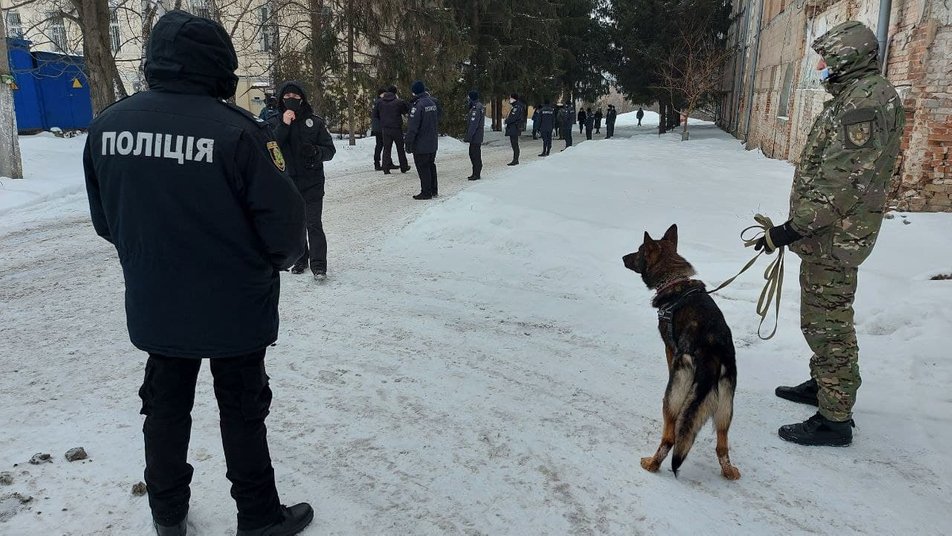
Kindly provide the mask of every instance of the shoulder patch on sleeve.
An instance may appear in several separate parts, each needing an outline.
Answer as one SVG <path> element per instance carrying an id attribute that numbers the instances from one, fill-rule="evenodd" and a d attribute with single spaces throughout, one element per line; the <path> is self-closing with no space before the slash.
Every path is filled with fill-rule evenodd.
<path id="1" fill-rule="evenodd" d="M 868 147 L 873 138 L 874 130 L 877 124 L 877 113 L 875 108 L 861 108 L 848 111 L 844 113 L 841 119 L 844 127 L 845 133 L 844 139 L 846 148 L 851 149 L 858 149 Z"/>
<path id="2" fill-rule="evenodd" d="M 266 147 L 276 168 L 283 172 L 286 170 L 286 164 L 283 155 L 277 142 L 272 140 L 273 141 L 268 141 Z"/>

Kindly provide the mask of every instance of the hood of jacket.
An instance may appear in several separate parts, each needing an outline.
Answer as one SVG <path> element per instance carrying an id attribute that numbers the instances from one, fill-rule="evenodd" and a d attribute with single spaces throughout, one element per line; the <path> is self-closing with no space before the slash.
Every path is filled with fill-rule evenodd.
<path id="1" fill-rule="evenodd" d="M 392 101 L 396 99 L 396 97 L 395 93 L 391 92 L 385 92 L 383 95 L 382 100 L 387 101 Z"/>
<path id="2" fill-rule="evenodd" d="M 878 57 L 878 44 L 875 34 L 861 22 L 850 21 L 836 26 L 815 40 L 812 47 L 826 62 L 830 75 L 824 83 L 826 90 L 835 95 L 856 80 L 871 74 L 880 72 Z"/>
<path id="3" fill-rule="evenodd" d="M 302 84 L 297 81 L 291 80 L 285 82 L 279 86 L 278 91 L 276 95 L 278 99 L 278 113 L 283 115 L 287 109 L 284 103 L 283 95 L 289 90 L 302 96 L 301 113 L 302 116 L 308 116 L 313 114 L 313 109 L 308 100 L 307 95 Z"/>
<path id="4" fill-rule="evenodd" d="M 146 53 L 145 74 L 150 89 L 178 93 L 205 94 L 226 100 L 235 94 L 238 78 L 234 73 L 238 66 L 237 56 L 230 37 L 221 25 L 211 20 L 194 16 L 184 11 L 174 10 L 161 17 L 151 32 Z"/>

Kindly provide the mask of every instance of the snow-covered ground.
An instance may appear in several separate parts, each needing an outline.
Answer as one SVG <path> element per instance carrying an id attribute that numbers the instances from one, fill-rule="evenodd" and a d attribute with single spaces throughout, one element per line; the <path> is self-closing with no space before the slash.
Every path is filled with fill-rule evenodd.
<path id="1" fill-rule="evenodd" d="M 330 243 L 330 279 L 322 286 L 303 276 L 283 275 L 281 338 L 267 359 L 275 397 L 269 424 L 272 453 L 284 502 L 311 501 L 317 516 L 305 535 L 820 534 L 950 534 L 952 530 L 952 409 L 949 334 L 952 327 L 952 281 L 930 281 L 931 275 L 952 273 L 952 214 L 898 214 L 886 221 L 874 255 L 861 268 L 856 314 L 864 382 L 859 394 L 854 445 L 843 449 L 797 447 L 776 437 L 777 426 L 807 418 L 812 408 L 776 399 L 772 389 L 807 378 L 809 352 L 798 330 L 797 259 L 789 255 L 778 336 L 768 342 L 757 339 L 754 309 L 762 281 L 756 268 L 715 296 L 732 328 L 738 352 L 739 384 L 731 436 L 732 458 L 744 477 L 732 483 L 719 476 L 710 428 L 701 433 L 677 480 L 668 470 L 649 475 L 637 461 L 657 448 L 666 367 L 648 289 L 621 264 L 621 256 L 636 249 L 645 229 L 657 237 L 673 222 L 679 225 L 681 251 L 711 286 L 734 274 L 751 255 L 737 236 L 758 211 L 782 221 L 794 167 L 748 151 L 709 124 L 694 125 L 691 142 L 682 143 L 677 133 L 659 137 L 652 113 L 638 129 L 631 113 L 620 116 L 615 139 L 586 141 L 540 160 L 538 143 L 523 137 L 523 165 L 507 169 L 508 143 L 496 133 L 487 136 L 485 181 L 469 183 L 465 144 L 441 139 L 439 200 L 423 203 L 408 198 L 419 189 L 415 172 L 387 177 L 368 171 L 372 139 L 340 150 L 330 167 L 324 215 Z M 79 159 L 82 140 L 22 139 L 28 179 L 14 183 L 20 192 L 36 192 L 32 201 L 10 201 L 5 178 L 0 198 L 0 471 L 11 471 L 14 483 L 0 486 L 0 535 L 150 535 L 147 500 L 129 493 L 143 472 L 138 392 L 145 356 L 129 344 L 124 325 L 121 273 L 112 247 L 95 236 L 87 219 Z M 234 507 L 228 494 L 209 373 L 204 369 L 197 392 L 190 462 L 195 466 L 190 535 L 226 535 L 234 532 Z M 67 463 L 62 453 L 74 446 L 85 446 L 92 461 Z M 35 452 L 53 453 L 53 464 L 27 465 Z M 22 506 L 13 492 L 34 498 Z"/>

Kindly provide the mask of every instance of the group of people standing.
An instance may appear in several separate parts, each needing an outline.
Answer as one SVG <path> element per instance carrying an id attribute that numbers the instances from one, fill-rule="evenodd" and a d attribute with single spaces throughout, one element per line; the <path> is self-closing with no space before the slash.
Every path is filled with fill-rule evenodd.
<path id="1" fill-rule="evenodd" d="M 437 169 L 435 159 L 438 148 L 438 125 L 443 111 L 438 102 L 428 91 L 423 82 L 418 80 L 411 85 L 412 98 L 407 102 L 398 97 L 396 85 L 379 89 L 371 113 L 371 133 L 375 137 L 374 162 L 375 169 L 389 175 L 392 170 L 399 169 L 402 174 L 410 170 L 406 155 L 407 151 L 412 154 L 421 182 L 421 192 L 412 198 L 419 200 L 431 199 L 438 195 Z M 393 165 L 392 152 L 395 145 L 398 155 L 399 167 Z M 403 116 L 407 116 L 407 127 L 405 136 L 403 129 Z"/>

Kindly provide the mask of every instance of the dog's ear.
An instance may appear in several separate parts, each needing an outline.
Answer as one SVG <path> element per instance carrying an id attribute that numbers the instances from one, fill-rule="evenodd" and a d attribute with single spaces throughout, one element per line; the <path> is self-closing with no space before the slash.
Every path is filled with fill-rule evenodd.
<path id="1" fill-rule="evenodd" d="M 647 231 L 644 232 L 644 236 L 643 243 L 645 244 L 649 244 L 654 242 L 654 240 L 652 239 Z"/>
<path id="2" fill-rule="evenodd" d="M 672 224 L 669 228 L 665 233 L 662 239 L 670 242 L 677 248 L 678 234 L 677 224 Z"/>

